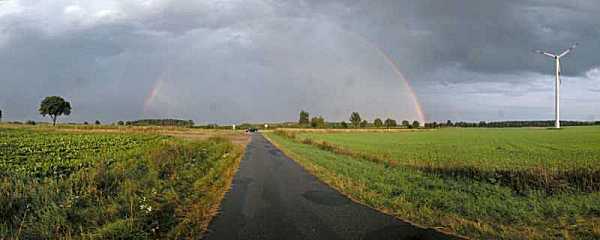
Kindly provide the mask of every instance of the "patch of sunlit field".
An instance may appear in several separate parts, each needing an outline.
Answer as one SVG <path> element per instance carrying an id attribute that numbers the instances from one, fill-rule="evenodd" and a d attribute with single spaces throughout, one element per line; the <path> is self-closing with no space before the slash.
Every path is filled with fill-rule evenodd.
<path id="1" fill-rule="evenodd" d="M 334 148 L 375 158 L 393 165 L 401 165 L 443 175 L 469 177 L 491 182 L 500 182 L 511 186 L 518 190 L 526 190 L 530 188 L 543 189 L 550 192 L 567 190 L 600 191 L 600 127 L 571 127 L 560 130 L 552 130 L 541 128 L 513 128 L 499 129 L 457 128 L 441 129 L 433 131 L 420 131 L 389 133 L 377 132 L 316 133 L 310 132 L 296 134 L 298 141 L 310 141 L 318 145 L 329 145 Z"/>
<path id="2" fill-rule="evenodd" d="M 416 223 L 475 238 L 534 239 L 600 239 L 600 127 L 570 127 L 559 130 L 550 130 L 541 128 L 497 129 L 472 129 L 454 128 L 422 131 L 400 132 L 300 132 L 278 131 L 266 135 L 287 154 L 321 179 L 357 201 Z"/>
<path id="3" fill-rule="evenodd" d="M 400 163 L 412 165 L 451 166 L 473 166 L 486 169 L 520 169 L 543 168 L 554 170 L 584 168 L 595 168 L 600 169 L 600 127 L 571 127 L 560 130 L 550 130 L 542 128 L 522 128 L 490 129 L 468 128 L 451 128 L 432 131 L 417 131 L 393 133 L 363 132 L 359 133 L 354 132 L 322 134 L 316 133 L 307 133 L 297 134 L 301 138 L 308 138 L 319 141 L 326 141 L 342 147 L 373 154 L 382 154 L 396 160 Z"/>
<path id="4" fill-rule="evenodd" d="M 96 239 L 201 238 L 211 218 L 215 213 L 239 163 L 247 137 L 242 133 L 231 133 L 179 128 L 167 128 L 63 125 L 58 126 L 2 124 L 0 128 L 0 239 Z M 240 140 L 238 145 L 231 141 Z"/>

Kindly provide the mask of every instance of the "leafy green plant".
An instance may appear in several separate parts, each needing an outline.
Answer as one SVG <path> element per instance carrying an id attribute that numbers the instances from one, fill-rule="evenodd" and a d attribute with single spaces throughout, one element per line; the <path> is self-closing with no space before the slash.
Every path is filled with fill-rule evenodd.
<path id="1" fill-rule="evenodd" d="M 172 138 L 148 134 L 68 133 L 0 128 L 0 162 L 2 169 L 0 176 L 0 239 L 181 239 L 194 239 L 201 238 L 232 177 L 242 151 L 240 147 L 222 139 L 212 138 L 205 141 L 185 141 Z"/>

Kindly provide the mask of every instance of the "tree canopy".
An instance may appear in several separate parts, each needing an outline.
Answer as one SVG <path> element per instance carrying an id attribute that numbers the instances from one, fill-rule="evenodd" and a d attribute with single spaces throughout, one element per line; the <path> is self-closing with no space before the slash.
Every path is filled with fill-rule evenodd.
<path id="1" fill-rule="evenodd" d="M 379 128 L 383 126 L 383 122 L 380 118 L 376 118 L 373 123 L 375 127 Z"/>
<path id="2" fill-rule="evenodd" d="M 65 115 L 71 115 L 71 107 L 70 102 L 65 101 L 62 97 L 56 96 L 49 96 L 44 99 L 40 105 L 39 112 L 43 117 L 48 116 L 52 119 L 53 125 L 56 125 L 56 121 L 58 116 Z"/>
<path id="3" fill-rule="evenodd" d="M 302 125 L 308 125 L 309 123 L 309 113 L 303 110 L 302 110 L 299 115 L 299 124 Z"/>
<path id="4" fill-rule="evenodd" d="M 360 124 L 362 119 L 361 118 L 359 113 L 357 112 L 353 112 L 350 117 L 349 120 L 352 124 L 354 127 L 358 127 Z"/>
<path id="5" fill-rule="evenodd" d="M 402 126 L 407 127 L 409 127 L 410 126 L 410 122 L 407 120 L 403 120 L 402 122 Z"/>
<path id="6" fill-rule="evenodd" d="M 366 128 L 368 124 L 368 121 L 366 120 L 362 120 L 360 123 L 360 127 L 362 128 Z"/>
<path id="7" fill-rule="evenodd" d="M 387 128 L 396 127 L 397 125 L 397 124 L 396 120 L 394 120 L 389 118 L 387 119 L 386 119 L 384 123 Z"/>

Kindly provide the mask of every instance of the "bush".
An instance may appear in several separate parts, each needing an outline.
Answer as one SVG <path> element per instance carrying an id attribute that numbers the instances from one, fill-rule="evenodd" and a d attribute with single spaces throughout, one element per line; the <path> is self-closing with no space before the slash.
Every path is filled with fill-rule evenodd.
<path id="1" fill-rule="evenodd" d="M 25 124 L 30 125 L 36 125 L 36 122 L 32 120 L 28 120 L 28 122 L 27 120 Z"/>

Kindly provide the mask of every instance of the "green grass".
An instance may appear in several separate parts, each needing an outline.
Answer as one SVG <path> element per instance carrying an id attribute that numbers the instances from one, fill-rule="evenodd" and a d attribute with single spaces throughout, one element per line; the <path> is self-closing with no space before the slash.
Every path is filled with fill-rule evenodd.
<path id="1" fill-rule="evenodd" d="M 574 127 L 556 131 L 539 128 L 503 129 L 443 129 L 432 131 L 400 132 L 392 133 L 375 132 L 351 133 L 300 133 L 295 135 L 297 140 L 337 149 L 367 157 L 443 175 L 475 178 L 493 183 L 499 182 L 523 193 L 532 189 L 537 190 L 541 189 L 550 193 L 570 191 L 582 191 L 589 192 L 600 191 L 600 127 Z"/>
<path id="2" fill-rule="evenodd" d="M 526 191 L 519 191 L 511 185 L 480 178 L 475 175 L 451 174 L 429 171 L 426 166 L 454 169 L 465 166 L 490 171 L 526 172 L 539 167 L 560 170 L 563 165 L 570 171 L 580 169 L 576 163 L 582 163 L 581 167 L 598 169 L 599 149 L 593 148 L 599 144 L 598 128 L 571 128 L 561 131 L 547 131 L 540 129 L 445 129 L 437 131 L 428 131 L 393 133 L 297 133 L 295 139 L 272 133 L 266 135 L 288 154 L 324 181 L 353 198 L 370 206 L 422 225 L 442 228 L 448 231 L 480 239 L 498 238 L 517 239 L 554 239 L 559 238 L 596 239 L 600 237 L 600 193 L 596 191 L 589 192 L 576 190 L 549 192 L 533 188 Z M 507 148 L 513 150 L 507 156 L 503 154 Z M 574 157 L 573 163 L 560 163 Z M 388 164 L 384 161 L 397 161 L 397 164 Z"/>
<path id="3" fill-rule="evenodd" d="M 487 169 L 529 169 L 539 167 L 553 169 L 600 168 L 600 127 L 570 127 L 556 132 L 541 128 L 527 128 L 487 129 L 467 128 L 443 129 L 432 131 L 403 132 L 391 133 L 372 132 L 368 133 L 305 133 L 299 134 L 299 138 L 308 138 L 327 141 L 340 146 L 375 154 L 385 154 L 402 163 L 417 165 L 429 164 L 443 167 L 451 165 L 475 166 Z"/>
<path id="4" fill-rule="evenodd" d="M 0 239 L 159 239 L 200 238 L 207 226 L 230 182 L 239 160 L 242 149 L 226 140 L 213 138 L 203 141 L 188 141 L 150 134 L 87 133 L 83 132 L 69 133 L 57 131 L 13 128 L 8 129 L 0 128 L 0 165 L 3 169 L 0 175 Z"/>

